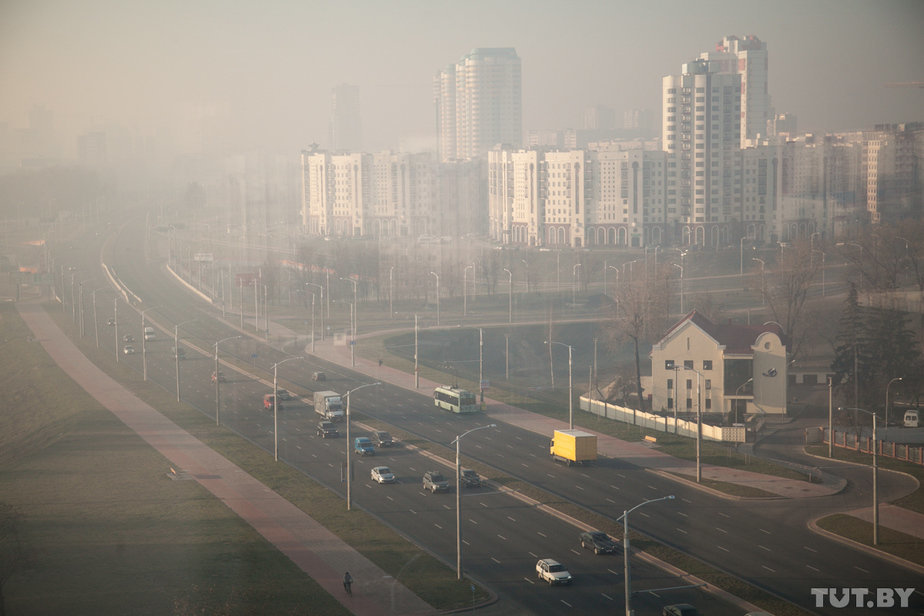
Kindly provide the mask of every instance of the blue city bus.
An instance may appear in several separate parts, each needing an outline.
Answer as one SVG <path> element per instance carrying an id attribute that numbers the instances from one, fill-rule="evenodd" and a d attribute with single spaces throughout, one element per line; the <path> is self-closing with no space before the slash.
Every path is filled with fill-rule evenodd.
<path id="1" fill-rule="evenodd" d="M 445 386 L 439 386 L 434 391 L 434 401 L 436 407 L 461 414 L 466 413 L 472 413 L 480 411 L 475 394 L 463 389 Z"/>

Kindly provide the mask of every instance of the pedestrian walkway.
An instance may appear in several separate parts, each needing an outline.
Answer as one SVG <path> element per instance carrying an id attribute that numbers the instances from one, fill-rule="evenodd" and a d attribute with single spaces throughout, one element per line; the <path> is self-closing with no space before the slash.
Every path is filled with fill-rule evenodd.
<path id="1" fill-rule="evenodd" d="M 354 614 L 365 616 L 383 616 L 391 614 L 433 614 L 437 611 L 401 584 L 298 508 L 184 430 L 115 381 L 86 358 L 37 302 L 22 302 L 17 304 L 18 311 L 36 338 L 51 357 L 68 375 L 118 418 L 170 461 L 173 466 L 186 472 L 249 524 Z M 343 571 L 350 571 L 354 579 L 351 596 L 345 596 L 343 585 Z"/>

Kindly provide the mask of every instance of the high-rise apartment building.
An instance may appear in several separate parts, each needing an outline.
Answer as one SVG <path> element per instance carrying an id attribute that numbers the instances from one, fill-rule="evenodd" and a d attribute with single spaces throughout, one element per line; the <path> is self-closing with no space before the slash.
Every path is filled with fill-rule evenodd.
<path id="1" fill-rule="evenodd" d="M 755 36 L 727 36 L 717 43 L 715 51 L 701 53 L 700 59 L 708 61 L 710 72 L 740 75 L 740 90 L 741 148 L 754 143 L 759 138 L 767 136 L 769 123 L 772 119 L 771 106 L 768 85 L 768 56 L 767 45 Z"/>
<path id="2" fill-rule="evenodd" d="M 358 152 L 362 150 L 362 130 L 358 86 L 347 84 L 340 84 L 331 91 L 330 148 L 334 151 L 343 151 Z"/>
<path id="3" fill-rule="evenodd" d="M 482 156 L 498 143 L 519 146 L 522 142 L 522 113 L 521 62 L 514 48 L 477 48 L 440 72 L 434 79 L 434 91 L 439 155 L 441 161 L 466 160 Z"/>

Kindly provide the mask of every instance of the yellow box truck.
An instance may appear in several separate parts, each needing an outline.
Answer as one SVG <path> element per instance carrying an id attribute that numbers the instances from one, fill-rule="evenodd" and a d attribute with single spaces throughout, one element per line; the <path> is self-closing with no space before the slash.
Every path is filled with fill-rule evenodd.
<path id="1" fill-rule="evenodd" d="M 597 456 L 597 436 L 592 434 L 578 430 L 555 430 L 550 443 L 550 454 L 555 461 L 565 463 L 569 465 L 576 464 L 586 464 L 595 461 Z"/>

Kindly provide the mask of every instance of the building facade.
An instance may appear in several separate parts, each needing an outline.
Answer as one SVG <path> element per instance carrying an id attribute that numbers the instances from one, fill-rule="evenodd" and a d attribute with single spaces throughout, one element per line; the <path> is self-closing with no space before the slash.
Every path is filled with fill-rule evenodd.
<path id="1" fill-rule="evenodd" d="M 521 62 L 514 48 L 477 48 L 437 74 L 434 80 L 434 96 L 439 157 L 441 161 L 467 160 L 485 155 L 489 149 L 498 144 L 507 144 L 518 146 L 522 143 L 522 103 Z"/>
<path id="2" fill-rule="evenodd" d="M 775 323 L 756 326 L 735 324 L 717 325 L 694 310 L 669 329 L 666 335 L 651 347 L 652 374 L 649 394 L 652 411 L 666 413 L 734 413 L 739 421 L 749 414 L 785 415 L 787 411 L 787 349 L 785 335 Z"/>

